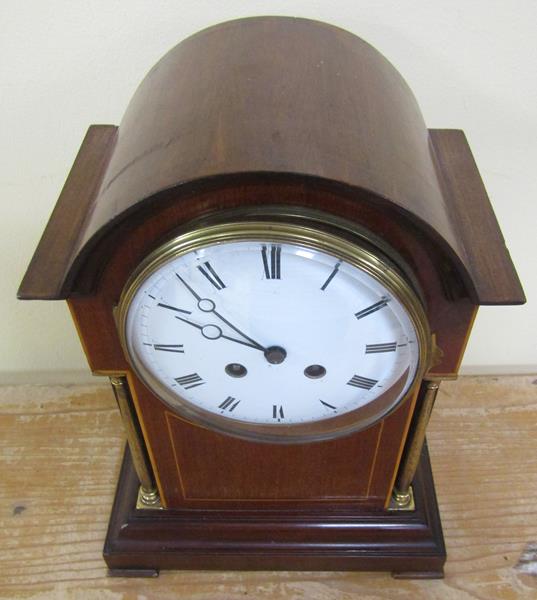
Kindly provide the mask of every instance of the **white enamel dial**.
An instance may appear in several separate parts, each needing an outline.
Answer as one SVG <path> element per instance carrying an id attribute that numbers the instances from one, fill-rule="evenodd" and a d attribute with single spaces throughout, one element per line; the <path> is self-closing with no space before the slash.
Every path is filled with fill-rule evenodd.
<path id="1" fill-rule="evenodd" d="M 256 239 L 212 244 L 170 258 L 143 278 L 130 300 L 125 320 L 124 340 L 131 362 L 142 378 L 169 406 L 187 414 L 205 415 L 204 421 L 210 423 L 212 416 L 218 417 L 218 428 L 233 432 L 233 424 L 271 426 L 277 432 L 278 427 L 318 423 L 365 409 L 391 390 L 396 390 L 388 405 L 368 412 L 368 424 L 383 416 L 408 390 L 415 377 L 419 360 L 419 347 L 415 327 L 403 303 L 378 280 L 362 269 L 327 252 L 300 244 Z"/>

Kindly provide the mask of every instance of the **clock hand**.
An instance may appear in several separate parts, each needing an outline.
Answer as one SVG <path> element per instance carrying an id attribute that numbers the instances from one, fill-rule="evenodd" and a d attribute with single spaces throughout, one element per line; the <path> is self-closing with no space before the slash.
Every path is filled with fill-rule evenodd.
<path id="1" fill-rule="evenodd" d="M 224 335 L 222 331 L 218 326 L 211 324 L 203 326 L 200 325 L 184 318 L 183 317 L 175 316 L 175 318 L 184 322 L 200 330 L 203 336 L 207 339 L 211 340 L 215 340 L 221 338 L 241 344 L 256 349 L 264 350 L 246 341 L 241 340 L 228 336 Z"/>
<path id="2" fill-rule="evenodd" d="M 192 326 L 201 330 L 203 329 L 203 326 L 188 320 L 182 317 L 175 316 L 175 318 L 184 322 Z"/>
<path id="3" fill-rule="evenodd" d="M 177 273 L 175 273 L 177 277 L 183 284 L 188 290 L 198 301 L 198 302 L 202 300 L 202 299 L 188 283 Z"/>
<path id="4" fill-rule="evenodd" d="M 217 312 L 215 304 L 211 299 L 201 297 L 177 272 L 176 277 L 180 280 L 187 289 L 198 301 L 198 308 L 204 312 L 211 312 L 218 318 L 236 332 L 250 342 L 250 344 L 244 344 L 260 350 L 266 353 L 269 350 L 248 336 Z"/>
<path id="5" fill-rule="evenodd" d="M 162 303 L 158 303 L 157 306 L 158 306 L 174 311 L 186 314 L 191 314 L 191 311 L 186 310 L 176 307 Z"/>
<path id="6" fill-rule="evenodd" d="M 221 315 L 213 307 L 212 313 L 223 322 L 247 340 L 249 341 L 251 346 L 256 348 L 264 352 L 267 352 L 267 349 L 245 334 Z"/>
<path id="7" fill-rule="evenodd" d="M 279 346 L 272 346 L 268 348 L 263 347 L 254 340 L 245 334 L 232 324 L 215 310 L 214 302 L 208 299 L 204 299 L 197 304 L 201 310 L 205 310 L 205 312 L 211 312 L 243 337 L 251 343 L 243 342 L 233 338 L 227 338 L 262 351 L 267 361 L 272 364 L 280 364 L 285 360 L 287 353 L 285 349 Z M 204 305 L 205 309 L 201 307 L 202 302 L 208 304 Z M 225 338 L 227 336 L 221 336 Z"/>

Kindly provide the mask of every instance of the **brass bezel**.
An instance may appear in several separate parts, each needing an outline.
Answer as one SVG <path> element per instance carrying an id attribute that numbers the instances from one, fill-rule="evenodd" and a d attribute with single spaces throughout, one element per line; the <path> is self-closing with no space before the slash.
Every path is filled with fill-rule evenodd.
<path id="1" fill-rule="evenodd" d="M 126 357 L 138 378 L 162 401 L 176 413 L 201 426 L 248 440 L 276 443 L 301 443 L 332 439 L 364 429 L 383 419 L 412 395 L 429 366 L 431 355 L 431 337 L 425 312 L 417 294 L 395 265 L 380 251 L 376 253 L 364 246 L 363 238 L 371 246 L 363 231 L 353 239 L 300 223 L 289 223 L 272 220 L 244 220 L 240 222 L 223 222 L 207 225 L 187 231 L 163 244 L 146 257 L 128 280 L 121 295 L 117 310 L 117 321 L 120 340 Z M 356 410 L 323 420 L 297 425 L 270 425 L 237 421 L 201 409 L 184 400 L 178 395 L 172 394 L 144 369 L 137 366 L 130 355 L 126 337 L 126 322 L 131 301 L 144 280 L 170 260 L 204 247 L 238 241 L 251 241 L 299 244 L 308 248 L 325 252 L 364 271 L 373 277 L 401 302 L 413 324 L 419 349 L 419 355 L 415 377 L 404 394 L 406 376 L 369 404 Z M 379 405 L 381 409 L 371 410 Z"/>

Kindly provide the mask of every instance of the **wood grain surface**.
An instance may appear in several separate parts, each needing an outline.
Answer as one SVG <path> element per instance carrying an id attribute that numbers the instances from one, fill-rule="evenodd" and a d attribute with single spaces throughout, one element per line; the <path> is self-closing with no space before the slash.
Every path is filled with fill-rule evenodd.
<path id="1" fill-rule="evenodd" d="M 398 236 L 384 230 L 392 222 L 401 223 L 404 239 L 417 233 L 423 247 L 431 243 L 446 262 L 442 270 L 460 274 L 474 304 L 524 303 L 524 296 L 463 133 L 458 131 L 434 130 L 429 134 L 412 92 L 396 69 L 374 48 L 349 32 L 317 21 L 285 17 L 255 17 L 227 22 L 204 30 L 178 44 L 155 65 L 137 89 L 119 126 L 91 126 L 18 294 L 22 298 L 66 298 L 81 290 L 80 273 L 93 263 L 98 272 L 108 257 L 105 239 L 113 236 L 118 246 L 121 224 L 144 212 L 143 220 L 150 221 L 146 211 L 158 212 L 171 201 L 184 219 L 167 222 L 170 229 L 184 224 L 194 198 L 196 205 L 195 217 L 233 207 L 228 203 L 207 203 L 201 192 L 211 187 L 222 192 L 233 185 L 233 206 L 244 206 L 252 201 L 241 187 L 254 181 L 261 188 L 268 183 L 295 184 L 294 193 L 284 203 L 305 207 L 320 186 L 340 196 L 340 207 L 316 206 L 341 217 L 344 196 L 359 214 L 353 218 L 397 250 Z M 383 219 L 375 224 L 363 212 L 380 211 Z M 453 294 L 455 282 L 447 281 L 445 287 Z M 277 193 L 271 204 L 283 202 Z"/>
<path id="2" fill-rule="evenodd" d="M 469 378 L 443 383 L 428 434 L 428 438 L 448 553 L 445 581 L 398 581 L 386 574 L 322 572 L 163 572 L 158 579 L 108 579 L 101 555 L 124 441 L 120 421 L 111 390 L 104 381 L 91 386 L 21 386 L 0 388 L 1 523 L 0 528 L 0 598 L 44 599 L 146 599 L 191 598 L 198 599 L 283 598 L 322 600 L 355 598 L 500 599 L 537 598 L 537 524 L 535 504 L 537 493 L 537 376 Z"/>

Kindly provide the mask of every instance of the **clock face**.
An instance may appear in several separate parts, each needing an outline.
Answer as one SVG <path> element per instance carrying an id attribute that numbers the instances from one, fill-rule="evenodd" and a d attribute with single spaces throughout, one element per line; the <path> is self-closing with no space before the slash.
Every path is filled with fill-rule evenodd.
<path id="1" fill-rule="evenodd" d="M 420 346 L 415 326 L 401 300 L 375 277 L 362 268 L 327 251 L 294 242 L 276 242 L 265 239 L 248 239 L 205 245 L 159 261 L 139 278 L 125 310 L 124 343 L 132 365 L 150 388 L 173 409 L 215 428 L 247 437 L 278 439 L 291 431 L 317 437 L 332 436 L 341 424 L 350 429 L 365 427 L 391 410 L 410 388 L 418 369 Z"/>

